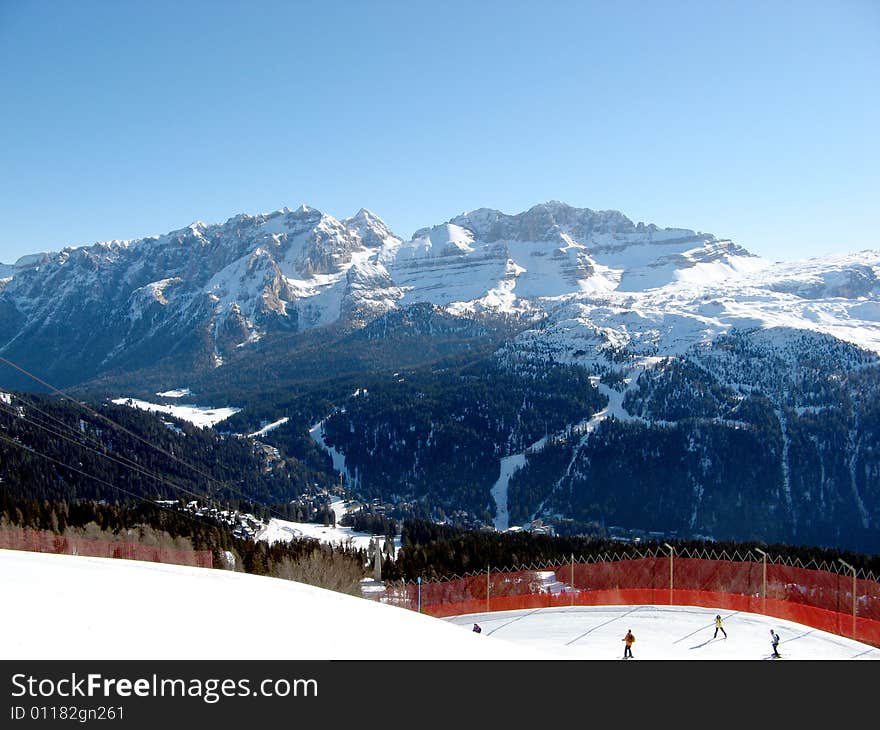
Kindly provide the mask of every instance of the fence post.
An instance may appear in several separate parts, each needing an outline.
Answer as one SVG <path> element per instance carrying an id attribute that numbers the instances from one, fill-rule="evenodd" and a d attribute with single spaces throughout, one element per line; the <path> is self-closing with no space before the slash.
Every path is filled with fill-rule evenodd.
<path id="1" fill-rule="evenodd" d="M 762 555 L 762 608 L 761 610 L 762 614 L 766 614 L 766 595 L 767 573 L 767 553 L 756 546 L 755 551 Z"/>
<path id="2" fill-rule="evenodd" d="M 574 605 L 575 584 L 574 569 L 574 556 L 572 552 L 571 559 L 571 578 L 570 582 L 571 592 L 571 605 Z"/>
<path id="3" fill-rule="evenodd" d="M 853 639 L 856 639 L 857 627 L 857 588 L 856 569 L 851 565 L 839 557 L 837 561 L 847 568 L 852 571 L 852 631 Z"/>
<path id="4" fill-rule="evenodd" d="M 674 558 L 674 547 L 667 543 L 663 545 L 670 550 L 669 575 L 669 605 L 673 605 L 674 601 L 673 599 L 674 595 L 673 591 L 674 587 L 673 577 L 674 579 L 674 568 L 673 564 Z"/>
<path id="5" fill-rule="evenodd" d="M 486 607 L 486 611 L 489 612 L 490 610 L 490 567 L 491 566 L 487 565 L 487 586 Z"/>

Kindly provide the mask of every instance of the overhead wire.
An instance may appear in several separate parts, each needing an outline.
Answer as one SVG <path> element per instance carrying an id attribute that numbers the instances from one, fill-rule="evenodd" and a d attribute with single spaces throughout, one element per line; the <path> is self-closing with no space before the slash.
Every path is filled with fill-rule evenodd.
<path id="1" fill-rule="evenodd" d="M 226 482 L 219 480 L 212 475 L 143 437 L 95 410 L 83 402 L 75 398 L 21 366 L 0 355 L 0 362 L 20 372 L 61 398 L 68 400 L 79 408 L 112 427 L 124 433 L 203 477 L 220 488 L 241 497 L 247 502 L 256 502 L 254 498 Z M 209 493 L 203 494 L 189 491 L 190 495 L 209 500 L 216 500 L 218 497 L 212 497 Z M 269 505 L 263 505 L 269 512 L 279 519 L 287 518 Z M 74 430 L 69 424 L 65 424 L 66 428 Z M 185 491 L 182 487 L 175 486 Z"/>
<path id="2" fill-rule="evenodd" d="M 199 516 L 185 511 L 175 510 L 163 504 L 149 500 L 142 496 L 127 490 L 103 479 L 57 459 L 5 435 L 0 433 L 0 440 L 22 449 L 53 463 L 79 474 L 89 479 L 144 502 L 175 515 L 183 515 L 199 523 L 207 526 L 216 527 L 216 525 L 199 518 Z"/>
<path id="3" fill-rule="evenodd" d="M 151 448 L 156 450 L 192 470 L 208 480 L 232 491 L 237 491 L 208 473 L 178 457 L 174 454 L 160 447 L 93 409 L 83 402 L 76 399 L 22 367 L 0 355 L 1 362 L 17 370 L 62 398 L 70 401 L 93 416 L 98 418 Z M 236 492 L 243 496 L 248 497 L 243 492 Z"/>
<path id="4" fill-rule="evenodd" d="M 96 448 L 57 431 L 38 421 L 9 409 L 0 400 L 0 411 L 25 421 L 30 424 L 45 431 L 53 436 L 95 453 L 99 456 L 136 472 L 184 493 L 200 498 L 204 496 L 155 473 L 126 457 L 107 452 L 104 445 L 97 442 L 101 448 Z M 75 429 L 57 419 L 53 419 L 69 429 L 77 433 Z"/>

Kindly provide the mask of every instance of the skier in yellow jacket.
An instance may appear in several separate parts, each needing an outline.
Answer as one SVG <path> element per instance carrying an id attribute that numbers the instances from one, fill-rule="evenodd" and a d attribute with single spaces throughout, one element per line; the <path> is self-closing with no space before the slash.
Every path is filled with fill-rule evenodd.
<path id="1" fill-rule="evenodd" d="M 720 615 L 716 615 L 715 620 L 715 632 L 712 639 L 717 638 L 719 630 L 724 634 L 724 638 L 727 638 L 726 630 L 722 627 L 722 620 Z"/>

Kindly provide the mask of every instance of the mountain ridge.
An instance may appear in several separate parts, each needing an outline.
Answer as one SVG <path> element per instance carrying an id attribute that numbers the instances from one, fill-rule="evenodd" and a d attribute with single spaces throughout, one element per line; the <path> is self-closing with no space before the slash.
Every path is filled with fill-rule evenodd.
<path id="1" fill-rule="evenodd" d="M 343 220 L 306 205 L 253 215 L 238 214 L 217 225 L 196 222 L 165 234 L 127 241 L 113 240 L 25 258 L 0 278 L 0 352 L 13 359 L 43 351 L 42 361 L 66 363 L 46 373 L 66 385 L 126 367 L 146 353 L 175 353 L 197 367 L 219 367 L 231 356 L 274 333 L 303 330 L 339 322 L 358 327 L 394 309 L 421 303 L 436 305 L 457 316 L 497 313 L 533 320 L 549 317 L 589 332 L 599 324 L 610 341 L 648 339 L 663 351 L 661 331 L 668 328 L 687 346 L 747 324 L 789 325 L 826 332 L 880 351 L 877 296 L 880 253 L 871 252 L 773 265 L 731 241 L 684 228 L 665 228 L 634 222 L 616 210 L 596 211 L 550 200 L 513 215 L 484 207 L 452 217 L 445 223 L 417 230 L 408 242 L 399 237 L 374 213 L 364 208 Z M 629 311 L 639 313 L 634 323 L 625 320 Z"/>
<path id="2" fill-rule="evenodd" d="M 183 387 L 199 397 L 242 408 L 226 424 L 240 435 L 288 419 L 261 439 L 292 459 L 314 459 L 311 432 L 321 423 L 325 440 L 344 460 L 360 496 L 384 500 L 409 514 L 501 527 L 540 518 L 562 524 L 650 526 L 665 533 L 741 539 L 807 540 L 877 549 L 876 525 L 880 523 L 880 450 L 873 448 L 880 419 L 880 251 L 864 251 L 796 262 L 770 263 L 730 240 L 694 230 L 637 224 L 618 211 L 595 211 L 551 201 L 512 215 L 484 207 L 420 229 L 406 242 L 366 208 L 342 220 L 305 205 L 253 216 L 240 214 L 221 224 L 195 223 L 155 238 L 99 244 L 30 259 L 0 286 L 0 355 L 51 382 L 99 397 L 142 397 Z M 3 387 L 33 389 L 33 384 L 4 372 Z"/>

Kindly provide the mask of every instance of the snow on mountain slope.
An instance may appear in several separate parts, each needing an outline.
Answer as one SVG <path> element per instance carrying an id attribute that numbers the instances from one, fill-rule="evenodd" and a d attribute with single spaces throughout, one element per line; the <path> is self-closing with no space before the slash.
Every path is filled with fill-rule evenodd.
<path id="1" fill-rule="evenodd" d="M 240 411 L 240 408 L 230 407 L 211 408 L 182 404 L 178 405 L 156 404 L 133 398 L 118 398 L 111 401 L 119 405 L 126 405 L 143 410 L 167 414 L 192 423 L 197 426 L 203 427 L 211 427 Z"/>
<path id="2" fill-rule="evenodd" d="M 5 598 L 0 604 L 0 622 L 16 628 L 4 639 L 3 658 L 9 659 L 278 659 L 285 660 L 381 659 L 547 659 L 553 655 L 500 639 L 477 635 L 426 615 L 291 581 L 233 572 L 145 562 L 0 550 L 0 572 Z M 236 618 L 252 616 L 256 610 L 260 615 L 240 640 L 233 637 Z"/>
<path id="3" fill-rule="evenodd" d="M 294 539 L 310 538 L 326 544 L 367 550 L 372 540 L 378 540 L 384 550 L 384 537 L 356 531 L 350 527 L 342 526 L 337 523 L 350 511 L 344 500 L 336 500 L 329 505 L 336 515 L 337 527 L 325 526 L 321 524 L 296 522 L 273 518 L 259 530 L 255 539 L 269 543 L 288 542 Z M 401 546 L 401 535 L 396 535 L 393 540 L 393 554 L 396 555 Z"/>
<path id="4" fill-rule="evenodd" d="M 597 295 L 616 290 L 639 291 L 677 281 L 681 271 L 714 263 L 713 278 L 748 267 L 749 253 L 727 241 L 717 241 L 714 237 L 681 229 L 660 230 L 653 226 L 635 225 L 617 211 L 594 212 L 554 202 L 540 205 L 513 217 L 487 208 L 455 218 L 447 224 L 417 231 L 411 242 L 403 245 L 389 268 L 391 274 L 408 292 L 405 301 L 427 301 L 443 305 L 453 304 L 456 311 L 491 309 L 511 312 L 541 309 L 557 298 L 578 294 Z M 502 291 L 508 296 L 491 296 Z"/>
<path id="5" fill-rule="evenodd" d="M 784 327 L 822 332 L 880 352 L 880 252 L 872 251 L 800 262 L 774 264 L 754 256 L 732 242 L 684 229 L 665 229 L 633 223 L 617 211 L 593 211 L 550 202 L 513 216 L 484 208 L 452 219 L 444 228 L 418 232 L 411 243 L 404 246 L 390 270 L 408 290 L 404 301 L 427 299 L 459 313 L 488 309 L 515 312 L 535 311 L 549 314 L 549 321 L 522 338 L 540 340 L 559 357 L 579 360 L 578 349 L 589 353 L 591 345 L 609 349 L 625 347 L 643 355 L 675 355 L 733 329 Z M 429 255 L 444 232 L 456 245 L 441 247 L 446 256 Z M 416 269 L 417 253 L 430 262 Z"/>
<path id="6" fill-rule="evenodd" d="M 277 331 L 295 331 L 340 321 L 359 326 L 396 308 L 419 303 L 435 304 L 458 316 L 488 311 L 522 316 L 528 321 L 544 320 L 540 329 L 522 335 L 524 344 L 536 340 L 562 359 L 581 360 L 589 345 L 609 349 L 625 347 L 643 355 L 674 355 L 735 328 L 780 327 L 816 330 L 880 352 L 880 252 L 868 251 L 800 262 L 770 263 L 730 241 L 692 230 L 636 224 L 617 211 L 595 211 L 551 201 L 514 215 L 484 208 L 420 230 L 405 243 L 369 210 L 341 220 L 305 205 L 253 216 L 240 214 L 221 224 L 196 223 L 165 235 L 133 241 L 112 241 L 40 256 L 4 269 L 0 298 L 0 353 L 24 359 L 38 358 L 86 375 L 181 349 L 181 343 L 197 350 L 207 335 L 216 366 L 230 353 Z"/>
<path id="7" fill-rule="evenodd" d="M 845 257 L 837 257 L 826 266 L 825 260 L 769 265 L 749 260 L 745 266 L 736 256 L 719 268 L 719 264 L 703 265 L 699 273 L 684 268 L 677 282 L 639 292 L 611 291 L 600 297 L 570 296 L 553 309 L 540 330 L 529 330 L 519 337 L 523 350 L 538 343 L 558 360 L 589 360 L 621 348 L 646 356 L 680 355 L 695 345 L 706 343 L 732 330 L 783 328 L 823 333 L 875 352 L 880 352 L 880 291 L 876 282 L 880 267 L 880 252 L 863 252 Z"/>
<path id="8" fill-rule="evenodd" d="M 274 430 L 280 426 L 288 422 L 289 417 L 285 416 L 263 426 L 259 429 L 246 435 L 251 438 L 262 436 Z"/>
<path id="9" fill-rule="evenodd" d="M 402 242 L 381 219 L 369 210 L 361 208 L 354 216 L 343 221 L 344 225 L 351 230 L 355 231 L 366 248 L 378 250 L 378 260 L 381 264 L 392 259 Z"/>
<path id="10" fill-rule="evenodd" d="M 378 259 L 393 255 L 398 241 L 378 218 L 363 210 L 347 224 L 307 206 L 254 216 L 238 215 L 219 225 L 194 224 L 164 235 L 124 242 L 114 241 L 42 256 L 30 266 L 6 267 L 0 294 L 0 349 L 13 358 L 54 362 L 56 369 L 86 374 L 119 367 L 135 356 L 140 363 L 171 353 L 197 351 L 207 343 L 217 366 L 231 350 L 260 340 L 269 331 L 302 329 L 332 322 L 354 312 L 362 319 L 389 309 L 399 297 Z"/>
<path id="11" fill-rule="evenodd" d="M 161 392 L 157 392 L 156 395 L 166 398 L 181 398 L 186 396 L 191 395 L 191 390 L 187 388 L 178 388 L 165 391 Z"/>

